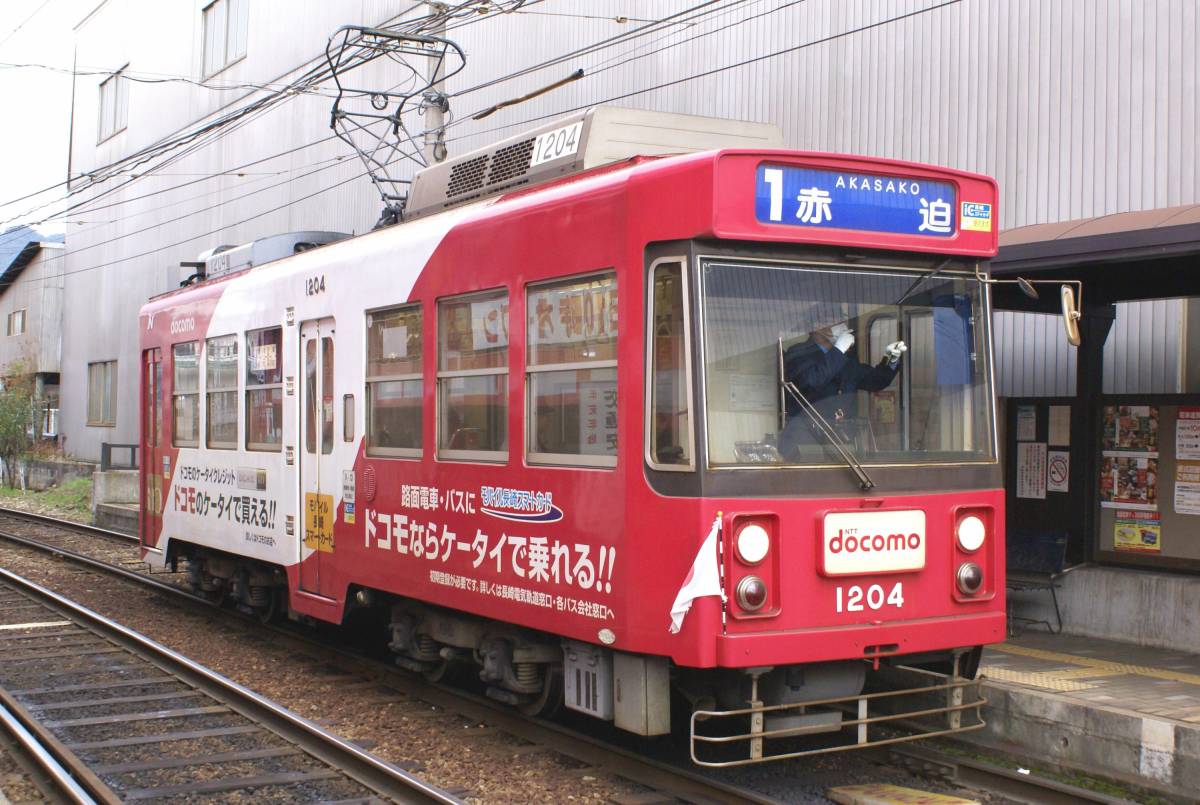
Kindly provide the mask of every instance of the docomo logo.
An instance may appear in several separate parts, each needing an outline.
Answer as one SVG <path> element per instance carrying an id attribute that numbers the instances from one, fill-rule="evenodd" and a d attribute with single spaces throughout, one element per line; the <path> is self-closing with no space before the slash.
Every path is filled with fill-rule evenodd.
<path id="1" fill-rule="evenodd" d="M 914 551 L 922 548 L 922 537 L 919 533 L 903 534 L 880 534 L 859 536 L 852 534 L 846 535 L 840 529 L 838 534 L 830 539 L 828 545 L 829 552 L 834 554 L 841 553 L 844 549 L 848 554 L 856 551 L 865 552 L 876 552 L 910 550 Z"/>
<path id="2" fill-rule="evenodd" d="M 193 317 L 186 317 L 188 318 L 172 319 L 169 332 L 173 335 L 191 332 L 195 331 L 195 321 Z"/>
<path id="3" fill-rule="evenodd" d="M 826 515 L 823 523 L 822 568 L 825 575 L 858 575 L 885 572 L 899 572 L 922 569 L 925 564 L 926 525 L 924 512 L 920 510 L 872 511 L 837 512 Z"/>

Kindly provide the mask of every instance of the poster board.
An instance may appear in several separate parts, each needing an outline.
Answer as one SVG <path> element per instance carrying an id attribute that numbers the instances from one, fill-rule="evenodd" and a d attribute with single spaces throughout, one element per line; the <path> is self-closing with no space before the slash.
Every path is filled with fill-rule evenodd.
<path id="1" fill-rule="evenodd" d="M 1183 570 L 1200 570 L 1200 460 L 1194 460 L 1200 435 L 1200 400 L 1191 394 L 1135 397 L 1103 397 L 1101 403 L 1101 430 L 1096 441 L 1098 476 L 1090 482 L 1096 484 L 1099 510 L 1094 546 L 1097 560 Z"/>

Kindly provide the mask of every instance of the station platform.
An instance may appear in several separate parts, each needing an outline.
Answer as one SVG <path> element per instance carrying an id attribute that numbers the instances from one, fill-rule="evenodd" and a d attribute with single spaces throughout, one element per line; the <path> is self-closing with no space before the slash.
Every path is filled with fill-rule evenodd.
<path id="1" fill-rule="evenodd" d="M 1200 654 L 1069 635 L 1030 630 L 986 650 L 981 667 L 988 703 L 983 714 L 989 725 L 971 739 L 1020 756 L 1037 758 L 1062 769 L 1086 771 L 1189 800 L 1196 796 L 1195 786 L 1200 779 Z"/>

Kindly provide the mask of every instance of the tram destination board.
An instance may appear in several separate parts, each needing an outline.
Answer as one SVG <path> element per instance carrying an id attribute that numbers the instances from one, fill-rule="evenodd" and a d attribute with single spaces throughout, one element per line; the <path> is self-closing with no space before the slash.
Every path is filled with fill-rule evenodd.
<path id="1" fill-rule="evenodd" d="M 756 170 L 755 214 L 760 223 L 882 232 L 950 238 L 956 233 L 957 190 L 952 183 L 923 178 L 824 170 L 765 163 Z M 977 229 L 976 223 L 966 221 L 967 214 L 980 215 L 983 206 L 990 220 L 990 205 L 963 204 L 963 229 Z"/>

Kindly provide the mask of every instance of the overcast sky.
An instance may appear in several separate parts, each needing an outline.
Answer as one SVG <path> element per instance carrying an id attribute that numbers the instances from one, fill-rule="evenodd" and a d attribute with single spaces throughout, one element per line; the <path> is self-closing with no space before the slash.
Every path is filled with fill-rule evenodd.
<path id="1" fill-rule="evenodd" d="M 70 121 L 71 75 L 38 68 L 13 68 L 5 65 L 32 63 L 70 70 L 72 65 L 75 25 L 101 0 L 1 0 L 0 5 L 0 99 L 3 103 L 4 125 L 0 127 L 0 222 L 12 218 L 32 207 L 61 196 L 63 188 L 59 187 L 52 193 L 10 204 L 11 200 L 64 181 L 66 177 Z M 20 217 L 21 222 L 31 223 L 44 217 L 51 208 Z"/>

